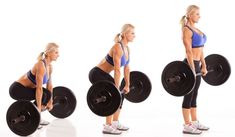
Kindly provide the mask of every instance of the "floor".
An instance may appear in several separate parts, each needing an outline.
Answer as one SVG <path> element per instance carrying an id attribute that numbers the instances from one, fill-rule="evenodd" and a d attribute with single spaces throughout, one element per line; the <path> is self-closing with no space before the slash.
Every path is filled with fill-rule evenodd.
<path id="1" fill-rule="evenodd" d="M 180 108 L 182 99 L 168 95 L 166 92 L 158 92 L 153 90 L 149 98 L 145 102 L 138 104 L 134 104 L 127 101 L 126 100 L 119 121 L 131 128 L 128 132 L 124 132 L 117 136 L 128 137 L 144 137 L 142 136 L 151 137 L 190 137 L 195 135 L 189 135 L 182 134 L 182 129 L 183 121 Z M 201 122 L 210 127 L 210 130 L 195 136 L 204 137 L 235 137 L 234 128 L 235 119 L 234 115 L 235 109 L 233 106 L 234 102 L 233 101 L 232 91 L 225 87 L 209 87 L 202 84 L 206 90 L 202 90 L 198 99 L 198 116 Z M 30 137 L 100 137 L 108 137 L 114 135 L 106 135 L 102 134 L 102 126 L 104 122 L 104 118 L 97 116 L 90 111 L 85 102 L 85 98 L 80 98 L 76 111 L 69 117 L 65 119 L 57 119 L 47 112 L 42 112 L 42 118 L 51 122 L 50 124 L 33 133 Z M 7 127 L 4 115 L 1 119 L 1 123 L 0 136 L 5 137 L 12 137 L 17 136 Z M 212 97 L 210 92 L 214 92 Z M 221 92 L 222 88 L 224 93 Z"/>

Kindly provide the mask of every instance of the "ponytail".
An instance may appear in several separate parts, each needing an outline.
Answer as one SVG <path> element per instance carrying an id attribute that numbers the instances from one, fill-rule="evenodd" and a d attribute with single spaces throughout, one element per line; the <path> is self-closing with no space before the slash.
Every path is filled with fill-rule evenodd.
<path id="1" fill-rule="evenodd" d="M 119 33 L 115 36 L 114 41 L 116 43 L 117 43 L 121 41 L 120 37 L 121 35 L 121 33 Z"/>
<path id="2" fill-rule="evenodd" d="M 44 54 L 46 53 L 42 52 L 41 52 L 37 58 L 38 61 L 43 60 L 45 58 Z"/>
<path id="3" fill-rule="evenodd" d="M 180 21 L 181 27 L 183 28 L 186 24 L 187 18 L 184 14 L 184 17 L 183 15 Z"/>

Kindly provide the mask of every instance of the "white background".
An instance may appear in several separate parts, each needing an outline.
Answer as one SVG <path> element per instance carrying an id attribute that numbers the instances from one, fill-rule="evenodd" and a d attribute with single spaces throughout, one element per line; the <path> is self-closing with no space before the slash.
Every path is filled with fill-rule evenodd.
<path id="1" fill-rule="evenodd" d="M 131 127 L 131 130 L 122 136 L 182 136 L 182 127 L 183 121 L 181 113 L 181 106 L 182 98 L 176 98 L 166 93 L 161 84 L 161 73 L 166 64 L 174 60 L 181 60 L 185 57 L 185 53 L 181 38 L 181 28 L 179 21 L 184 14 L 188 5 L 195 4 L 201 8 L 201 18 L 197 26 L 202 31 L 207 35 L 208 39 L 204 49 L 205 55 L 216 53 L 223 54 L 229 61 L 233 70 L 234 58 L 234 39 L 235 25 L 234 15 L 235 11 L 233 1 L 225 0 L 116 0 L 42 0 L 38 1 L 32 0 L 10 0 L 0 2 L 0 61 L 1 65 L 0 74 L 0 88 L 1 94 L 0 105 L 1 109 L 0 114 L 0 136 L 14 136 L 7 126 L 5 118 L 7 109 L 14 101 L 10 98 L 8 89 L 11 83 L 16 80 L 30 69 L 36 61 L 38 54 L 43 51 L 48 42 L 56 42 L 60 47 L 60 56 L 56 62 L 53 62 L 54 69 L 53 76 L 53 85 L 57 86 L 61 85 L 66 86 L 73 90 L 77 98 L 77 108 L 73 115 L 67 119 L 68 126 L 73 126 L 65 136 L 102 136 L 101 130 L 104 119 L 93 114 L 89 109 L 86 102 L 86 95 L 88 90 L 91 85 L 88 79 L 88 73 L 91 68 L 98 64 L 107 53 L 112 45 L 114 44 L 113 40 L 116 34 L 120 32 L 123 24 L 130 23 L 135 26 L 136 37 L 133 43 L 129 44 L 131 52 L 131 70 L 137 70 L 142 71 L 148 75 L 152 83 L 152 92 L 149 98 L 141 104 L 133 104 L 125 101 L 122 115 L 120 120 Z M 200 120 L 211 127 L 211 130 L 203 135 L 206 136 L 234 136 L 232 129 L 233 123 L 235 122 L 234 91 L 234 76 L 232 71 L 230 78 L 225 84 L 219 87 L 213 87 L 202 82 L 199 93 L 198 104 L 198 113 Z M 55 119 L 47 112 L 43 114 L 43 118 L 51 122 Z M 50 136 L 44 129 L 43 132 L 33 134 L 36 136 Z M 62 131 L 57 129 L 64 136 Z"/>

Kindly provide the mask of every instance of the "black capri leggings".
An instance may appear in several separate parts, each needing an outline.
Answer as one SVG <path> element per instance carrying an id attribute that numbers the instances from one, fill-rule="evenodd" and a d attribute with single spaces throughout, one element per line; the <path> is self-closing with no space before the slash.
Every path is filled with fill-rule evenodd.
<path id="1" fill-rule="evenodd" d="M 28 101 L 35 100 L 36 88 L 28 88 L 24 86 L 20 83 L 19 82 L 15 82 L 10 86 L 9 91 L 10 95 L 13 99 L 18 100 L 26 100 Z M 48 90 L 44 88 L 43 87 L 42 103 L 42 105 L 46 106 L 49 101 L 51 97 L 51 92 Z"/>
<path id="2" fill-rule="evenodd" d="M 182 107 L 182 108 L 189 109 L 193 107 L 194 108 L 198 107 L 197 106 L 196 98 L 197 100 L 198 91 L 201 81 L 201 76 L 196 76 L 196 82 L 194 87 L 190 93 L 184 96 Z M 196 73 L 200 73 L 200 61 L 198 61 L 194 60 L 195 70 Z M 184 61 L 182 62 L 188 63 L 186 58 L 185 60 L 184 58 Z"/>
<path id="3" fill-rule="evenodd" d="M 111 81 L 109 82 L 115 83 L 114 80 L 114 78 L 109 74 L 105 72 L 98 67 L 94 67 L 94 68 L 90 70 L 89 75 L 89 79 L 92 84 L 93 84 L 99 81 L 104 80 Z M 120 106 L 120 110 L 121 109 L 123 104 L 124 98 L 124 94 L 121 94 L 122 98 Z"/>

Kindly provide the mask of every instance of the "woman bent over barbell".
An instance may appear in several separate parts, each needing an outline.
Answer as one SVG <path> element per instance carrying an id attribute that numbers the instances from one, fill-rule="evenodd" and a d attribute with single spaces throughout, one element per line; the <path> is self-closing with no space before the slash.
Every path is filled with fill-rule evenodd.
<path id="1" fill-rule="evenodd" d="M 190 93 L 184 96 L 182 107 L 182 111 L 185 124 L 184 125 L 183 133 L 190 134 L 200 134 L 203 132 L 200 130 L 208 130 L 209 128 L 199 123 L 197 116 L 197 106 L 196 102 L 198 93 L 198 89 L 200 85 L 201 80 L 201 76 L 196 76 L 196 73 L 203 72 L 201 73 L 205 76 L 207 73 L 206 65 L 204 57 L 203 48 L 206 41 L 206 35 L 199 30 L 199 29 L 195 27 L 195 22 L 196 24 L 199 20 L 200 16 L 199 7 L 195 5 L 191 5 L 187 8 L 187 12 L 186 15 L 182 17 L 181 22 L 182 26 L 183 38 L 183 42 L 185 47 L 186 53 L 186 58 L 184 62 L 188 63 L 190 67 L 194 73 L 196 77 L 196 82 L 194 87 Z M 200 63 L 202 67 L 200 69 Z"/>
<path id="2" fill-rule="evenodd" d="M 130 92 L 129 91 L 129 83 L 130 85 L 129 78 L 130 73 L 129 66 L 129 60 L 130 62 L 129 54 L 129 50 L 128 43 L 133 41 L 135 37 L 134 28 L 134 26 L 130 24 L 125 24 L 122 28 L 122 29 L 121 33 L 118 33 L 115 38 L 115 43 L 110 50 L 104 59 L 95 67 L 89 72 L 89 79 L 92 84 L 93 84 L 98 81 L 105 80 L 109 81 L 115 84 L 115 85 L 119 90 L 120 82 L 120 76 L 121 74 L 120 69 L 123 65 L 124 67 L 124 75 L 125 83 L 126 83 L 123 91 L 126 93 Z M 118 122 L 120 112 L 122 105 L 122 103 L 121 103 L 120 107 L 114 114 L 107 117 L 106 118 L 106 124 L 104 125 L 103 132 L 105 134 L 115 134 L 117 135 L 123 133 L 120 131 L 125 131 L 129 129 L 129 128 L 122 125 Z M 114 79 L 109 73 L 114 70 Z M 122 102 L 123 102 L 124 97 L 122 94 Z"/>
<path id="3" fill-rule="evenodd" d="M 39 54 L 37 63 L 34 65 L 32 69 L 22 76 L 10 86 L 9 91 L 11 97 L 16 100 L 26 100 L 31 101 L 36 99 L 36 104 L 39 111 L 40 113 L 43 109 L 47 109 L 50 111 L 53 107 L 52 102 L 53 104 L 52 97 L 52 89 L 53 89 L 51 77 L 52 71 L 52 67 L 51 63 L 52 61 L 56 61 L 59 55 L 58 49 L 58 45 L 54 43 L 48 43 L 44 52 L 43 52 Z M 47 125 L 50 123 L 41 119 L 40 125 Z M 46 88 L 43 87 L 43 84 L 46 84 Z"/>

